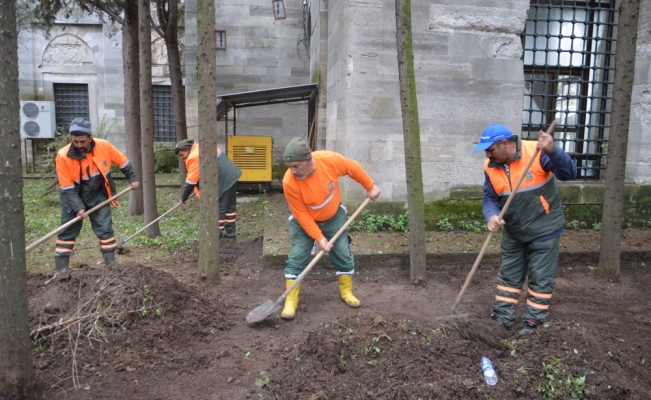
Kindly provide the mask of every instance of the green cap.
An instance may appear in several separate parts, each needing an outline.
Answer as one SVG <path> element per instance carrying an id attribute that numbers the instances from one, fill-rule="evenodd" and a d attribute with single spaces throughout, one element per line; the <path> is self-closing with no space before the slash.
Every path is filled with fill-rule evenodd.
<path id="1" fill-rule="evenodd" d="M 179 151 L 186 150 L 191 150 L 194 143 L 194 140 L 189 139 L 185 139 L 185 140 L 180 141 L 176 144 L 175 149 L 175 154 L 178 155 Z"/>
<path id="2" fill-rule="evenodd" d="M 285 162 L 298 161 L 303 161 L 312 159 L 311 151 L 304 138 L 296 137 L 289 142 L 284 151 L 283 158 Z"/>

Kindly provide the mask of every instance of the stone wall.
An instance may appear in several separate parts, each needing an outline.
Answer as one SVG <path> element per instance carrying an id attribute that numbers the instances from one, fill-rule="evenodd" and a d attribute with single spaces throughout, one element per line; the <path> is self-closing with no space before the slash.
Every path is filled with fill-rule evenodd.
<path id="1" fill-rule="evenodd" d="M 641 4 L 638 25 L 637 48 L 635 64 L 635 76 L 632 96 L 626 171 L 626 181 L 631 183 L 647 185 L 651 183 L 651 61 L 651 1 L 643 0 Z"/>
<path id="2" fill-rule="evenodd" d="M 275 20 L 270 0 L 221 1 L 215 5 L 216 30 L 226 30 L 226 50 L 217 50 L 217 96 L 227 94 L 305 84 L 310 82 L 309 67 L 310 51 L 301 40 L 304 33 L 302 22 L 302 2 L 298 0 L 285 0 L 286 18 Z M 294 136 L 306 137 L 308 125 L 307 102 L 270 105 L 238 109 L 237 114 L 237 135 L 271 135 L 274 139 L 274 156 L 280 157 L 285 146 Z M 198 138 L 198 92 L 196 72 L 197 30 L 196 0 L 187 0 L 185 4 L 186 10 L 186 100 L 189 138 Z M 218 131 L 219 142 L 223 145 L 224 131 L 224 121 L 220 121 Z M 232 112 L 229 116 L 229 133 L 233 134 Z"/>
<path id="3" fill-rule="evenodd" d="M 48 38 L 43 31 L 22 30 L 19 35 L 19 80 L 20 100 L 54 101 L 53 84 L 58 83 L 79 83 L 88 85 L 89 101 L 89 116 L 95 130 L 102 121 L 106 121 L 107 138 L 124 151 L 124 122 L 123 77 L 120 27 L 103 24 L 95 16 L 75 15 L 66 20 L 57 20 Z"/>
<path id="4" fill-rule="evenodd" d="M 480 171 L 484 153 L 474 153 L 472 149 L 484 128 L 491 123 L 500 122 L 519 132 L 522 118 L 523 74 L 521 41 L 519 36 L 524 27 L 529 6 L 529 0 L 508 1 L 500 0 L 477 1 L 445 0 L 416 1 L 412 1 L 412 28 L 422 148 L 424 190 L 428 200 L 445 198 L 455 186 L 481 183 L 483 177 Z M 406 200 L 402 123 L 399 96 L 394 2 L 381 0 L 361 1 L 330 0 L 328 39 L 328 111 L 326 148 L 340 152 L 361 162 L 376 180 L 386 199 Z M 360 195 L 355 182 L 344 185 L 354 197 Z"/>

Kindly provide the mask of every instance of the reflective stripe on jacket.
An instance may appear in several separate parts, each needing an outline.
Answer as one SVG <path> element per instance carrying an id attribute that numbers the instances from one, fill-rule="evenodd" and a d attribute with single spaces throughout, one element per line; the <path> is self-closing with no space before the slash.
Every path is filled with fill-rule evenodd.
<path id="1" fill-rule="evenodd" d="M 487 158 L 484 168 L 486 174 L 499 199 L 499 205 L 501 210 L 521 175 L 525 175 L 512 202 L 504 216 L 505 223 L 504 232 L 514 239 L 525 242 L 531 241 L 539 237 L 551 234 L 563 228 L 565 222 L 560 199 L 557 180 L 553 172 L 544 170 L 540 163 L 540 152 L 528 171 L 523 171 L 527 164 L 536 153 L 536 141 L 520 141 L 521 145 L 520 149 L 521 157 L 513 161 L 507 168 L 502 164 L 493 164 Z"/>

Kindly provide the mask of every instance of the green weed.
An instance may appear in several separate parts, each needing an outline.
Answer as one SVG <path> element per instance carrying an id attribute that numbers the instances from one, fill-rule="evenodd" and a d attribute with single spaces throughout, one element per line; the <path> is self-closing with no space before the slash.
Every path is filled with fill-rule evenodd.
<path id="1" fill-rule="evenodd" d="M 567 228 L 565 229 L 577 229 L 579 225 L 577 221 L 570 221 L 569 223 L 568 221 L 565 227 Z"/>
<path id="2" fill-rule="evenodd" d="M 458 222 L 458 225 L 461 229 L 474 232 L 476 233 L 480 233 L 487 230 L 487 227 L 485 223 L 481 221 L 468 221 L 462 220 Z"/>
<path id="3" fill-rule="evenodd" d="M 601 231 L 602 227 L 602 223 L 593 223 L 592 226 L 593 230 L 597 231 Z"/>
<path id="4" fill-rule="evenodd" d="M 454 229 L 453 225 L 450 222 L 448 218 L 445 218 L 440 220 L 435 224 L 437 225 L 439 230 L 442 231 L 450 231 Z"/>
<path id="5" fill-rule="evenodd" d="M 575 377 L 567 373 L 565 366 L 561 363 L 559 359 L 552 357 L 549 363 L 543 363 L 543 367 L 540 376 L 541 380 L 536 386 L 536 391 L 543 394 L 543 399 L 570 398 L 579 399 L 583 398 L 584 391 L 586 386 L 585 382 L 586 376 Z"/>
<path id="6" fill-rule="evenodd" d="M 261 389 L 268 386 L 270 382 L 270 378 L 267 372 L 263 370 L 259 372 L 260 378 L 255 379 L 255 385 L 259 388 Z"/>
<path id="7" fill-rule="evenodd" d="M 393 216 L 388 214 L 378 215 L 373 213 L 365 209 L 349 227 L 349 231 L 361 231 L 371 233 L 378 231 L 396 231 L 409 232 L 408 211 L 403 212 L 397 219 Z"/>

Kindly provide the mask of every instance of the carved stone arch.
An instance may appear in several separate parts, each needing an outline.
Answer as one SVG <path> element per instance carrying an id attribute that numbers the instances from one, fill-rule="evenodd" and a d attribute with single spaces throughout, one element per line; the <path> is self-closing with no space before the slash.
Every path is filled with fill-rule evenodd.
<path id="1" fill-rule="evenodd" d="M 83 39 L 69 33 L 64 33 L 53 38 L 45 49 L 43 56 L 43 65 L 90 66 L 95 64 L 94 57 L 90 48 Z"/>

